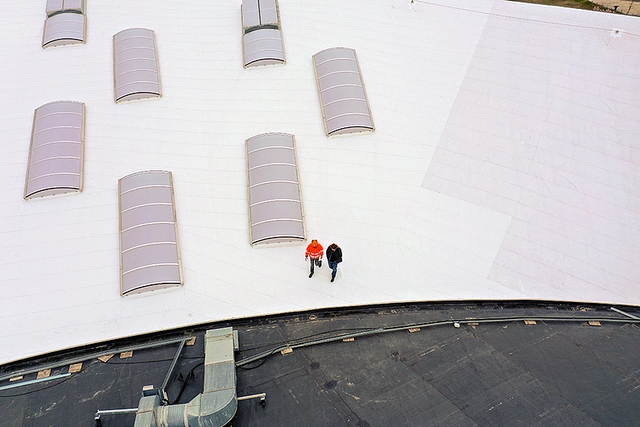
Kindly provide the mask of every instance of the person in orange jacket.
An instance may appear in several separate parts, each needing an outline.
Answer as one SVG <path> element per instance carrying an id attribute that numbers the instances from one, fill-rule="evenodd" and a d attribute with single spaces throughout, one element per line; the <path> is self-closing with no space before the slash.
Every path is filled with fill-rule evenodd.
<path id="1" fill-rule="evenodd" d="M 309 278 L 313 277 L 314 271 L 314 265 L 317 265 L 320 269 L 322 265 L 322 258 L 324 254 L 323 248 L 316 239 L 313 239 L 306 249 L 305 256 L 305 261 L 310 259 L 310 271 Z"/>

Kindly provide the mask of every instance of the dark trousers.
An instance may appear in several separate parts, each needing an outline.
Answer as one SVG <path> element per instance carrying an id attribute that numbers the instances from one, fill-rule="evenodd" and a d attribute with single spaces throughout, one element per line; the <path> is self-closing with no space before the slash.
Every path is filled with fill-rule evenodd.
<path id="1" fill-rule="evenodd" d="M 310 273 L 313 274 L 314 272 L 314 264 L 318 266 L 319 267 L 321 267 L 321 259 L 315 259 L 310 258 Z"/>
<path id="2" fill-rule="evenodd" d="M 335 262 L 329 261 L 328 264 L 329 267 L 332 271 L 332 279 L 334 279 L 337 273 L 338 263 L 339 262 Z"/>

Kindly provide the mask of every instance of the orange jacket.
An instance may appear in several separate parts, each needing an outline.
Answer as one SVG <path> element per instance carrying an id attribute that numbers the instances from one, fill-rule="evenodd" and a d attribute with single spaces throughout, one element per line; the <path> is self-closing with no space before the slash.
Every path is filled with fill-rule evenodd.
<path id="1" fill-rule="evenodd" d="M 323 248 L 320 243 L 316 243 L 316 247 L 314 249 L 313 243 L 311 243 L 307 246 L 305 254 L 305 258 L 310 257 L 315 260 L 316 259 L 320 259 L 322 258 L 324 253 Z"/>

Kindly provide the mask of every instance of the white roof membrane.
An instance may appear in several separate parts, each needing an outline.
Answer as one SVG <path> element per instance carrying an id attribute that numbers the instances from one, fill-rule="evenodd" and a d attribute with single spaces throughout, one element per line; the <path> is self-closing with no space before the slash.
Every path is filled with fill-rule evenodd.
<path id="1" fill-rule="evenodd" d="M 43 105 L 35 110 L 24 195 L 25 199 L 50 195 L 54 195 L 80 191 L 82 187 L 82 179 L 84 144 L 85 107 L 83 103 L 68 101 L 58 101 Z"/>
<path id="2" fill-rule="evenodd" d="M 518 43 L 499 39 L 511 32 L 509 23 L 497 17 L 490 17 L 485 33 L 477 48 L 423 182 L 423 187 L 506 214 L 512 218 L 488 278 L 509 287 L 541 298 L 550 288 L 577 295 L 590 287 L 598 299 L 607 300 L 612 292 L 622 294 L 637 287 L 640 272 L 634 240 L 640 237 L 640 194 L 632 181 L 640 172 L 631 150 L 638 145 L 628 138 L 640 130 L 637 119 L 628 115 L 637 103 L 626 92 L 634 78 L 623 68 L 599 65 L 619 49 L 622 63 L 631 55 L 629 36 L 623 44 L 608 32 L 601 38 L 590 36 L 585 43 L 596 51 L 591 55 L 584 49 L 569 49 L 553 42 L 576 43 L 580 37 L 571 26 L 554 27 L 552 35 L 543 34 L 541 23 L 525 22 L 519 26 Z M 624 131 L 619 124 L 625 117 L 635 123 Z M 522 50 L 522 44 L 545 46 L 536 49 Z"/>
<path id="3" fill-rule="evenodd" d="M 0 363 L 68 347 L 198 323 L 318 308 L 407 301 L 538 299 L 640 305 L 640 203 L 638 199 L 640 176 L 640 21 L 636 17 L 494 0 L 409 1 L 403 0 L 280 0 L 280 18 L 286 27 L 287 67 L 241 67 L 240 2 L 135 2 L 124 0 L 92 0 L 87 43 L 72 49 L 41 49 L 44 2 L 9 1 L 0 16 L 1 55 L 9 59 L 0 70 L 4 95 L 0 100 L 0 272 Z M 299 188 L 304 197 L 304 230 L 325 246 L 334 241 L 343 249 L 343 261 L 333 284 L 324 266 L 309 280 L 303 242 L 273 245 L 250 245 L 246 137 L 285 129 L 295 137 Z M 119 287 L 121 276 L 118 179 L 145 169 L 172 171 L 176 217 L 180 220 L 179 240 L 182 286 L 122 298 Z M 81 195 L 23 200 L 34 109 L 51 100 L 82 100 L 86 105 L 84 177 Z M 312 56 L 332 45 L 355 48 L 370 108 L 375 116 L 375 132 L 331 139 L 326 136 Z M 114 103 L 112 34 L 141 26 L 155 29 L 162 57 L 162 97 L 152 102 Z"/>

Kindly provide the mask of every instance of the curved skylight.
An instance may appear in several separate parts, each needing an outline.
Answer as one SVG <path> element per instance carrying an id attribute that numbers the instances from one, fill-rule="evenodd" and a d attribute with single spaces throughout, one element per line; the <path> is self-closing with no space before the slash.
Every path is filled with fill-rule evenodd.
<path id="1" fill-rule="evenodd" d="M 261 23 L 263 26 L 272 25 L 279 25 L 279 17 L 278 8 L 276 0 L 259 0 L 260 16 Z"/>
<path id="2" fill-rule="evenodd" d="M 26 200 L 35 197 L 80 191 L 82 187 L 82 175 L 84 135 L 85 107 L 83 103 L 71 101 L 58 101 L 43 105 L 35 110 L 24 197 Z"/>
<path id="3" fill-rule="evenodd" d="M 281 30 L 280 26 L 278 6 L 276 0 L 243 0 L 241 8 L 242 13 L 243 33 L 243 63 L 245 68 L 267 65 L 283 64 L 285 61 Z"/>
<path id="4" fill-rule="evenodd" d="M 114 54 L 114 69 L 115 101 L 117 102 L 150 98 L 156 98 L 161 96 L 161 91 L 155 35 L 153 30 L 141 28 L 132 28 L 121 31 L 113 36 Z"/>
<path id="5" fill-rule="evenodd" d="M 304 240 L 305 235 L 295 148 L 295 140 L 293 135 L 282 133 L 268 133 L 255 136 L 246 140 L 248 175 L 248 190 L 250 221 L 251 244 Z"/>
<path id="6" fill-rule="evenodd" d="M 260 18 L 259 5 L 258 0 L 242 0 L 241 10 L 243 27 L 245 30 L 248 28 L 260 26 Z"/>
<path id="7" fill-rule="evenodd" d="M 374 127 L 368 102 L 355 50 L 340 47 L 327 49 L 316 53 L 313 57 L 318 89 L 327 136 L 332 135 L 374 131 Z"/>
<path id="8" fill-rule="evenodd" d="M 242 13 L 243 29 L 248 32 L 249 28 L 264 26 L 270 26 L 275 27 L 279 26 L 279 17 L 278 8 L 276 0 L 243 0 L 241 8 Z"/>
<path id="9" fill-rule="evenodd" d="M 47 0 L 46 7 L 46 12 L 49 17 L 58 13 L 65 12 L 69 12 L 81 14 L 84 14 L 85 6 L 85 0 Z"/>
<path id="10" fill-rule="evenodd" d="M 121 294 L 124 295 L 182 285 L 182 279 L 178 240 L 178 235 L 171 172 L 163 171 L 144 171 L 125 176 L 119 180 L 120 243 L 121 251 Z"/>
<path id="11" fill-rule="evenodd" d="M 265 65 L 283 64 L 285 61 L 281 34 L 280 30 L 276 29 L 264 28 L 247 33 L 243 35 L 243 44 L 244 66 L 249 67 Z"/>
<path id="12" fill-rule="evenodd" d="M 83 44 L 85 40 L 86 20 L 85 15 L 78 13 L 59 13 L 49 17 L 45 21 L 42 44 L 43 49 L 44 48 L 66 45 Z"/>

